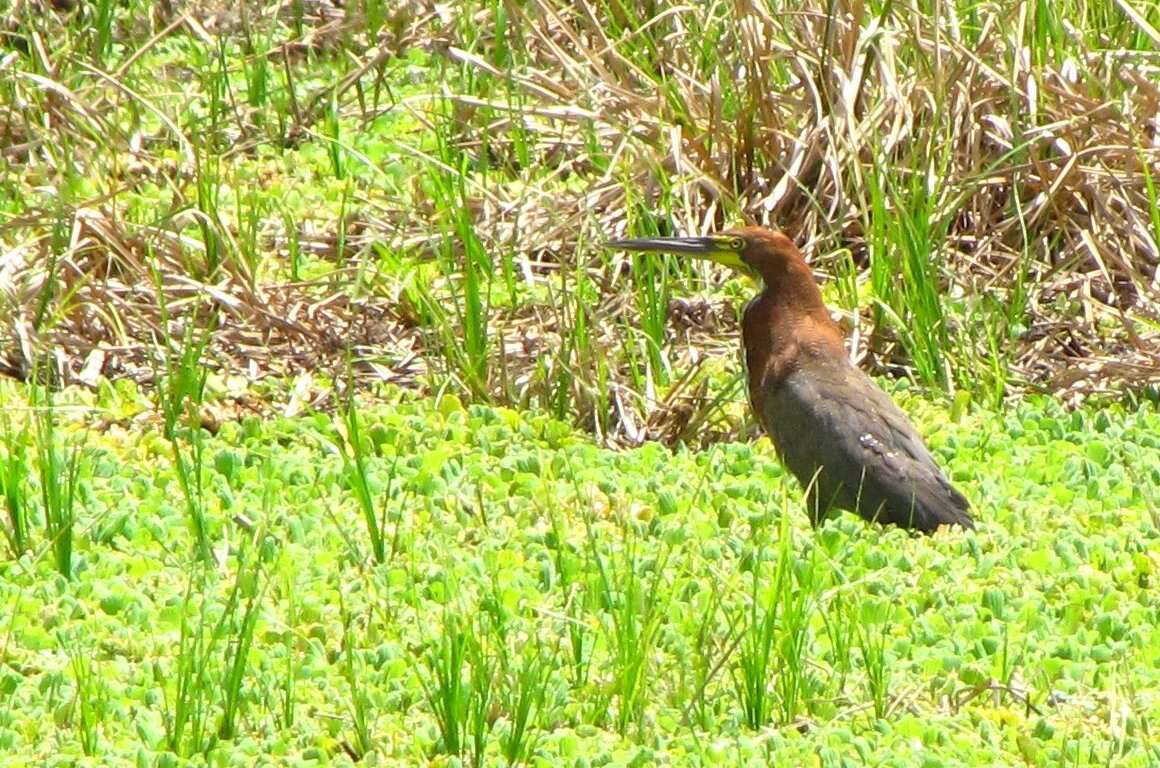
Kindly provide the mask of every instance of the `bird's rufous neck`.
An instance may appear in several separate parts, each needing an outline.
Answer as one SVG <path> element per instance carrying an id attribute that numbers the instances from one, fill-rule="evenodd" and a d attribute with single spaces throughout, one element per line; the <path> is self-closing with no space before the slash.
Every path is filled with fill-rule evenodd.
<path id="1" fill-rule="evenodd" d="M 802 356 L 845 356 L 843 337 L 839 327 L 830 317 L 816 283 L 807 265 L 803 262 L 790 266 L 773 280 L 767 279 L 764 290 L 747 307 L 743 316 L 742 329 L 752 404 L 758 413 L 762 413 L 764 393 L 777 387 L 795 367 Z"/>

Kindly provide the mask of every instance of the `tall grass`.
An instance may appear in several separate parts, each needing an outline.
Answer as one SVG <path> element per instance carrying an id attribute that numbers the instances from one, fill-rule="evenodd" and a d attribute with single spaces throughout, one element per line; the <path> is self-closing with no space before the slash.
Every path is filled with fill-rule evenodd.
<path id="1" fill-rule="evenodd" d="M 174 467 L 184 502 L 198 557 L 202 562 L 209 562 L 212 558 L 204 473 L 204 441 L 200 411 L 204 398 L 208 372 L 204 365 L 204 354 L 213 332 L 213 318 L 211 314 L 207 325 L 199 327 L 190 324 L 185 327 L 180 338 L 163 340 L 161 350 L 164 372 L 159 375 L 158 400 L 164 422 L 164 433 L 170 444 Z M 162 312 L 162 318 L 167 320 L 167 312 Z"/>
<path id="2" fill-rule="evenodd" d="M 614 725 L 620 734 L 628 735 L 631 729 L 640 729 L 649 694 L 650 666 L 666 605 L 671 598 L 660 585 L 670 553 L 667 548 L 647 564 L 638 560 L 634 543 L 630 537 L 623 555 L 607 556 L 590 523 L 588 529 L 589 554 L 595 573 L 596 596 L 602 609 L 600 620 L 602 632 L 611 655 L 609 671 L 609 699 L 616 704 Z M 598 713 L 597 722 L 602 722 L 607 713 Z M 631 537 L 633 532 L 629 529 L 625 532 Z"/>
<path id="3" fill-rule="evenodd" d="M 219 743 L 237 738 L 247 700 L 244 691 L 250 672 L 250 655 L 253 647 L 261 608 L 267 594 L 269 562 L 274 553 L 264 540 L 264 530 L 259 528 L 241 544 L 229 564 L 233 579 L 226 588 L 224 600 L 215 600 L 216 581 L 212 572 L 199 563 L 190 571 L 179 609 L 178 642 L 170 664 L 155 663 L 153 671 L 154 682 L 160 690 L 165 744 L 170 751 L 184 758 L 206 757 Z"/>
<path id="4" fill-rule="evenodd" d="M 258 528 L 249 540 L 244 541 L 235 561 L 235 578 L 226 600 L 222 618 L 215 629 L 215 635 L 225 645 L 221 655 L 223 670 L 219 687 L 221 692 L 220 713 L 216 736 L 227 741 L 235 739 L 239 734 L 246 701 L 243 688 L 250 670 L 250 656 L 261 611 L 269 583 L 264 528 Z"/>
<path id="5" fill-rule="evenodd" d="M 3 434 L 0 440 L 5 452 L 0 461 L 0 497 L 4 505 L 4 525 L 0 528 L 3 532 L 12 557 L 17 558 L 29 549 L 32 523 L 29 492 L 32 467 L 28 457 L 28 445 L 32 442 L 27 422 L 17 432 L 13 427 L 7 409 L 0 417 L 0 421 L 3 425 Z"/>
<path id="6" fill-rule="evenodd" d="M 530 760 L 537 738 L 533 728 L 544 707 L 555 659 L 554 651 L 551 655 L 536 642 L 525 647 L 517 656 L 520 665 L 508 668 L 505 684 L 502 689 L 503 706 L 508 718 L 508 730 L 500 737 L 501 751 L 510 766 Z"/>
<path id="7" fill-rule="evenodd" d="M 161 689 L 163 696 L 163 722 L 167 749 L 179 755 L 190 756 L 208 751 L 213 745 L 211 726 L 214 684 L 210 663 L 212 658 L 213 640 L 207 608 L 195 592 L 196 579 L 192 574 L 188 581 L 181 613 L 175 669 L 166 670 L 158 663 L 153 664 L 154 683 Z"/>
<path id="8" fill-rule="evenodd" d="M 882 598 L 865 597 L 859 606 L 852 606 L 848 621 L 854 630 L 868 694 L 874 715 L 878 720 L 886 717 L 889 705 L 891 671 L 888 650 L 890 607 Z"/>
<path id="9" fill-rule="evenodd" d="M 46 539 L 52 552 L 56 569 L 63 577 L 71 579 L 73 575 L 73 546 L 77 516 L 77 495 L 84 447 L 74 442 L 67 444 L 58 436 L 56 407 L 51 388 L 34 386 L 32 390 L 32 406 L 35 410 L 35 439 L 37 458 L 37 469 Z"/>
<path id="10" fill-rule="evenodd" d="M 870 274 L 880 316 L 898 333 L 921 381 L 931 386 L 946 388 L 952 383 L 946 355 L 951 348 L 939 282 L 940 268 L 938 249 L 945 239 L 945 225 L 936 206 L 941 196 L 938 187 L 946 170 L 946 162 L 930 167 L 915 168 L 907 177 L 888 170 L 883 158 L 872 166 L 867 178 L 869 200 L 867 238 L 870 255 Z"/>
<path id="11" fill-rule="evenodd" d="M 775 717 L 779 726 L 792 724 L 804 708 L 805 700 L 813 691 L 807 669 L 810 653 L 809 621 L 816 606 L 814 581 L 816 555 L 804 562 L 798 563 L 787 511 L 780 516 L 776 556 L 772 577 L 765 574 L 762 567 L 767 556 L 763 545 L 752 554 L 750 600 L 745 615 L 735 622 L 741 629 L 740 644 L 734 671 L 735 688 L 746 725 L 755 730 L 763 728 Z"/>
<path id="12" fill-rule="evenodd" d="M 401 291 L 409 311 L 385 314 L 382 337 L 401 344 L 417 325 L 429 390 L 452 386 L 474 399 L 550 409 L 612 442 L 681 438 L 680 420 L 736 424 L 739 409 L 714 399 L 719 381 L 692 394 L 678 390 L 692 359 L 724 358 L 736 374 L 730 324 L 688 328 L 670 322 L 674 301 L 717 288 L 721 274 L 648 256 L 608 257 L 597 247 L 604 238 L 632 231 L 702 232 L 747 221 L 783 228 L 804 244 L 822 279 L 835 276 L 877 373 L 910 370 L 927 387 L 964 388 L 995 402 L 1034 383 L 1059 386 L 1068 358 L 1033 332 L 1064 323 L 1100 361 L 1130 347 L 1156 291 L 1155 151 L 1147 141 L 1154 109 L 1143 68 L 1156 45 L 1157 9 L 1120 3 L 1021 4 L 1011 12 L 979 4 L 824 3 L 804 14 L 766 5 L 605 4 L 585 10 L 553 0 L 514 4 L 488 0 L 442 15 L 414 16 L 369 0 L 346 9 L 353 26 L 317 40 L 301 7 L 266 16 L 239 9 L 237 25 L 207 39 L 174 26 L 158 39 L 110 43 L 139 10 L 98 2 L 74 26 L 24 10 L 15 33 L 22 46 L 0 87 L 21 110 L 12 133 L 16 165 L 45 169 L 45 185 L 0 181 L 24 210 L 3 245 L 38 244 L 22 273 L 88 275 L 62 290 L 21 291 L 15 299 L 73 357 L 104 344 L 112 369 L 158 326 L 159 307 L 143 310 L 133 274 L 143 266 L 164 271 L 159 296 L 181 317 L 196 310 L 180 301 L 189 278 L 208 283 L 231 309 L 220 321 L 255 348 L 282 332 L 323 360 L 360 314 L 357 302 L 325 304 L 325 297 L 350 294 L 394 308 Z M 274 284 L 328 311 L 286 323 L 264 305 Z M 1145 381 L 1155 362 L 1134 351 L 1132 365 L 1097 362 L 1098 376 Z M 169 90 L 156 82 L 178 50 L 194 73 L 187 87 Z M 1051 296 L 1076 294 L 1075 285 L 1094 286 L 1082 317 Z M 122 178 L 126 165 L 151 185 L 94 186 L 92 179 Z M 78 322 L 86 306 L 103 306 L 107 323 Z M 400 262 L 361 262 L 369 244 Z M 163 139 L 141 142 L 141 126 L 157 120 Z M 104 274 L 121 275 L 128 289 L 107 290 Z M 32 40 L 62 39 L 52 55 Z M 7 328 L 0 349 L 19 346 Z M 267 355 L 271 370 L 290 355 Z M 139 254 L 142 241 L 165 253 Z M 1128 317 L 1118 326 L 1095 317 Z"/>
<path id="13" fill-rule="evenodd" d="M 438 725 L 440 735 L 439 750 L 450 755 L 470 755 L 472 765 L 480 766 L 492 724 L 489 719 L 492 697 L 492 662 L 481 643 L 481 636 L 459 614 L 449 611 L 444 614 L 442 630 L 425 658 L 427 672 L 421 678 L 428 705 Z"/>
<path id="14" fill-rule="evenodd" d="M 437 254 L 451 293 L 454 327 L 462 336 L 453 331 L 454 344 L 461 350 L 457 372 L 467 390 L 476 397 L 485 398 L 489 395 L 491 340 L 489 336 L 489 313 L 494 269 L 490 254 L 476 231 L 472 213 L 472 197 L 468 192 L 465 178 L 468 172 L 468 159 L 460 153 L 446 135 L 440 134 L 439 149 L 440 171 L 433 172 L 430 178 L 433 195 L 442 214 L 436 223 L 440 236 L 437 246 Z"/>
<path id="15" fill-rule="evenodd" d="M 342 413 L 342 421 L 345 431 L 342 447 L 346 477 L 361 511 L 374 562 L 381 564 L 387 562 L 394 549 L 388 554 L 387 523 L 388 503 L 391 499 L 396 467 L 392 467 L 388 485 L 377 501 L 369 474 L 367 447 L 353 386 L 348 383 L 348 398 Z M 398 463 L 398 454 L 394 460 Z"/>
<path id="16" fill-rule="evenodd" d="M 632 258 L 633 285 L 636 303 L 636 315 L 631 324 L 639 328 L 640 342 L 646 352 L 642 357 L 647 363 L 643 372 L 634 377 L 634 390 L 642 392 L 653 392 L 657 384 L 666 384 L 669 378 L 669 366 L 665 356 L 668 312 L 671 295 L 670 279 L 673 261 L 672 257 L 666 254 L 633 253 Z M 637 217 L 648 219 L 641 203 L 630 202 L 631 207 L 637 209 Z M 642 237 L 657 236 L 656 227 L 647 227 L 637 234 Z M 641 370 L 634 366 L 633 371 Z"/>
<path id="17" fill-rule="evenodd" d="M 102 726 L 111 708 L 111 697 L 102 674 L 102 665 L 94 658 L 93 649 L 89 648 L 78 638 L 61 636 L 60 643 L 69 658 L 69 668 L 72 675 L 75 688 L 72 712 L 83 754 L 89 757 L 96 757 L 100 750 L 100 741 Z"/>
<path id="18" fill-rule="evenodd" d="M 364 680 L 366 670 L 365 663 L 356 649 L 358 637 L 355 633 L 356 623 L 353 615 L 347 607 L 344 594 L 340 591 L 342 632 L 341 645 L 341 671 L 350 691 L 349 712 L 353 728 L 352 746 L 356 759 L 360 759 L 374 748 L 374 743 L 371 731 L 371 721 L 373 717 L 369 692 Z"/>

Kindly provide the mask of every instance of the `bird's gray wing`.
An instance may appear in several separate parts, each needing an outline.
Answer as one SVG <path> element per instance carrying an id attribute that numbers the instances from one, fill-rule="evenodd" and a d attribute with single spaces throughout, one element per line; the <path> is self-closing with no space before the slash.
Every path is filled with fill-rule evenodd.
<path id="1" fill-rule="evenodd" d="M 805 355 L 798 365 L 765 400 L 764 424 L 785 464 L 806 487 L 813 483 L 811 503 L 849 509 L 867 518 L 930 532 L 944 523 L 973 527 L 967 500 L 949 483 L 908 418 L 872 380 L 845 360 Z"/>

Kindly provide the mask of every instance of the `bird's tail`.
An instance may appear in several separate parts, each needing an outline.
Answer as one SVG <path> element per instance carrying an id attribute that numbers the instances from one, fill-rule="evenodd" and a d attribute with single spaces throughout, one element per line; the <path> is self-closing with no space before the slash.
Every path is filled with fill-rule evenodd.
<path id="1" fill-rule="evenodd" d="M 937 489 L 942 492 L 919 492 L 915 494 L 910 524 L 906 527 L 930 533 L 943 526 L 958 526 L 964 529 L 974 529 L 975 525 L 974 520 L 970 513 L 970 505 L 966 498 L 949 484 L 944 488 Z"/>

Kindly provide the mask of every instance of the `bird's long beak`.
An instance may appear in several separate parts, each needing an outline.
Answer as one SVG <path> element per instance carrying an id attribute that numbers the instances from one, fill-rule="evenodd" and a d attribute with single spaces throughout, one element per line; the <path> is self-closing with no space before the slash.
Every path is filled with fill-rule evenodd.
<path id="1" fill-rule="evenodd" d="M 653 238 L 609 240 L 605 247 L 631 251 L 682 254 L 713 261 L 734 269 L 747 272 L 748 268 L 741 259 L 737 251 L 728 246 L 728 238 L 713 236 L 704 237 L 657 237 Z"/>

